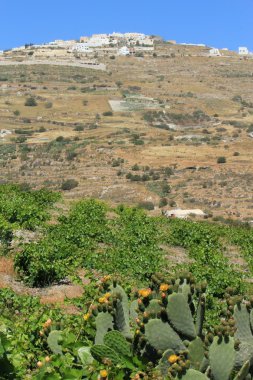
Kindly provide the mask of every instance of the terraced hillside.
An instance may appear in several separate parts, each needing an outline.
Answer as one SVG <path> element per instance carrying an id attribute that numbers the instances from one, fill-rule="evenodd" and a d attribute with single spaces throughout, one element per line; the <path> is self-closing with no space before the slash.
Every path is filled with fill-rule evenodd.
<path id="1" fill-rule="evenodd" d="M 88 196 L 104 199 L 115 204 L 123 202 L 130 204 L 149 202 L 156 207 L 168 204 L 170 207 L 201 208 L 210 215 L 245 220 L 252 220 L 252 188 L 253 184 L 252 139 L 250 135 L 253 129 L 252 60 L 242 60 L 235 54 L 226 51 L 222 57 L 208 57 L 206 49 L 165 44 L 157 44 L 155 54 L 147 53 L 142 57 L 120 57 L 98 56 L 97 61 L 106 65 L 107 71 L 68 66 L 68 58 L 62 58 L 66 66 L 32 64 L 32 57 L 29 65 L 0 65 L 0 127 L 12 134 L 2 133 L 0 142 L 1 182 L 27 182 L 36 188 L 43 186 L 58 190 L 62 188 L 62 183 L 69 179 L 77 181 L 72 189 L 65 191 L 66 198 L 73 199 Z M 126 102 L 127 110 L 118 112 L 111 109 L 110 100 Z M 29 98 L 35 99 L 35 106 L 29 106 Z M 17 59 L 8 53 L 12 63 Z M 219 157 L 226 163 L 218 163 Z"/>

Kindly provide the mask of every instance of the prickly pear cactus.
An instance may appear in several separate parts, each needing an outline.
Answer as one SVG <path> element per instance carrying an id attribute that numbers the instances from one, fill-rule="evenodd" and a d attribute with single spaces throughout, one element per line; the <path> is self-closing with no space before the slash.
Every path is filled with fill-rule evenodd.
<path id="1" fill-rule="evenodd" d="M 168 370 L 172 365 L 172 363 L 170 363 L 169 358 L 176 354 L 175 353 L 172 349 L 167 349 L 163 354 L 162 358 L 161 358 L 157 367 L 157 368 L 164 377 L 166 377 L 168 374 Z"/>
<path id="2" fill-rule="evenodd" d="M 213 343 L 211 345 L 209 351 L 210 366 L 212 375 L 215 380 L 226 380 L 230 379 L 230 376 L 234 367 L 235 358 L 234 339 L 230 337 L 214 337 Z"/>
<path id="3" fill-rule="evenodd" d="M 62 332 L 58 330 L 54 330 L 50 332 L 47 338 L 47 343 L 52 352 L 56 355 L 62 355 L 62 348 L 58 341 L 60 341 L 62 336 Z"/>
<path id="4" fill-rule="evenodd" d="M 208 380 L 208 377 L 204 374 L 195 370 L 191 369 L 189 369 L 186 373 L 181 376 L 176 378 L 178 380 Z"/>
<path id="5" fill-rule="evenodd" d="M 198 336 L 197 338 L 190 342 L 187 348 L 189 352 L 189 356 L 188 356 L 191 363 L 192 368 L 197 369 L 195 370 L 200 370 L 200 368 L 204 358 L 204 351 L 205 353 L 204 346 L 202 341 Z"/>
<path id="6" fill-rule="evenodd" d="M 126 357 L 131 356 L 131 352 L 130 345 L 123 336 L 120 332 L 116 331 L 109 331 L 104 337 L 104 344 L 115 351 L 119 353 L 119 355 L 126 356 Z"/>
<path id="7" fill-rule="evenodd" d="M 183 343 L 183 342 L 177 333 L 173 329 L 169 324 L 164 322 L 159 319 L 152 319 L 148 321 L 145 327 L 145 335 L 150 345 L 157 350 L 166 351 L 164 350 L 171 349 L 175 351 L 182 350 L 186 348 Z"/>
<path id="8" fill-rule="evenodd" d="M 120 285 L 116 285 L 111 288 L 112 297 L 113 296 L 114 296 L 118 299 L 115 303 L 115 315 L 114 319 L 115 329 L 120 331 L 125 337 L 131 337 L 130 327 L 129 322 L 129 302 L 128 297 L 124 290 Z"/>
<path id="9" fill-rule="evenodd" d="M 183 294 L 178 293 L 174 293 L 168 296 L 168 302 L 166 310 L 168 315 L 169 320 L 176 331 L 184 336 L 189 339 L 195 339 L 196 333 L 194 324 L 190 308 L 188 303 L 185 298 Z"/>
<path id="10" fill-rule="evenodd" d="M 100 312 L 96 317 L 96 329 L 95 344 L 103 344 L 105 334 L 110 330 L 113 330 L 113 319 L 112 315 L 107 312 Z"/>
<path id="11" fill-rule="evenodd" d="M 234 315 L 236 330 L 235 337 L 241 341 L 247 341 L 253 344 L 253 338 L 250 323 L 250 313 L 248 309 L 245 304 L 239 303 L 235 305 L 234 310 Z"/>
<path id="12" fill-rule="evenodd" d="M 105 345 L 94 345 L 91 349 L 91 353 L 94 358 L 95 359 L 100 362 L 102 363 L 107 359 L 108 359 L 115 365 L 119 364 L 121 362 L 120 358 L 115 351 L 111 348 Z"/>

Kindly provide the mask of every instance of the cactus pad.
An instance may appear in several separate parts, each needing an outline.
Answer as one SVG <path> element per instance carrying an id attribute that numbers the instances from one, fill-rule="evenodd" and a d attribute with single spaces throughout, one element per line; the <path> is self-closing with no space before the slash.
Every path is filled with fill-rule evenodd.
<path id="1" fill-rule="evenodd" d="M 252 331 L 251 333 L 250 322 L 250 316 L 249 312 L 244 304 L 240 304 L 239 306 L 235 304 L 234 311 L 234 317 L 236 324 L 236 326 L 237 330 L 235 334 L 236 338 L 242 341 L 248 341 L 250 340 L 253 344 Z"/>
<path id="2" fill-rule="evenodd" d="M 215 337 L 210 347 L 209 351 L 209 355 L 211 371 L 213 376 L 214 380 L 228 380 L 234 367 L 235 359 L 234 339 L 230 337 L 226 342 L 224 338 Z"/>
<path id="3" fill-rule="evenodd" d="M 51 351 L 56 355 L 60 354 L 61 356 L 62 354 L 62 348 L 59 344 L 59 342 L 60 338 L 61 340 L 62 332 L 58 330 L 54 330 L 50 332 L 47 338 L 47 343 Z"/>
<path id="4" fill-rule="evenodd" d="M 174 350 L 168 349 L 163 354 L 162 358 L 161 358 L 157 367 L 157 368 L 165 378 L 168 374 L 168 370 L 171 366 L 170 361 L 169 363 L 168 359 L 170 356 L 175 354 Z"/>
<path id="5" fill-rule="evenodd" d="M 202 340 L 198 337 L 196 339 L 189 343 L 188 349 L 189 353 L 189 359 L 191 362 L 191 366 L 195 369 L 200 370 L 200 368 L 204 358 L 204 349 Z"/>
<path id="6" fill-rule="evenodd" d="M 152 315 L 157 316 L 157 315 L 161 310 L 161 306 L 159 302 L 160 301 L 156 299 L 152 299 L 149 304 L 147 308 L 146 307 L 146 312 Z"/>
<path id="7" fill-rule="evenodd" d="M 95 359 L 101 363 L 105 362 L 103 361 L 107 359 L 108 359 L 112 361 L 112 363 L 116 365 L 120 363 L 120 359 L 116 352 L 112 349 L 108 347 L 105 345 L 94 345 L 91 349 L 91 353 L 94 358 Z"/>
<path id="8" fill-rule="evenodd" d="M 112 287 L 111 291 L 113 296 L 114 295 L 115 295 L 119 297 L 115 310 L 115 319 L 114 317 L 115 328 L 121 332 L 125 337 L 131 337 L 131 335 L 129 323 L 129 310 L 128 299 L 127 295 L 124 290 L 121 286 L 117 285 L 116 287 Z"/>
<path id="9" fill-rule="evenodd" d="M 208 377 L 204 374 L 198 371 L 191 369 L 189 369 L 181 378 L 180 376 L 180 380 L 208 380 Z M 176 379 L 179 380 L 179 378 Z"/>
<path id="10" fill-rule="evenodd" d="M 131 356 L 131 354 L 130 345 L 122 335 L 120 332 L 116 331 L 109 331 L 104 337 L 104 344 L 112 349 L 116 352 L 117 352 L 121 355 L 126 356 Z"/>
<path id="11" fill-rule="evenodd" d="M 183 294 L 179 293 L 172 293 L 168 298 L 168 304 L 166 309 L 169 319 L 173 326 L 178 332 L 183 334 L 186 338 L 193 339 L 196 337 L 196 333 L 194 324 L 191 312 L 188 303 Z"/>
<path id="12" fill-rule="evenodd" d="M 149 344 L 157 350 L 166 351 L 164 350 L 171 349 L 177 351 L 186 349 L 184 345 L 178 334 L 172 329 L 168 323 L 165 323 L 158 319 L 149 320 L 145 327 L 145 334 Z"/>
<path id="13" fill-rule="evenodd" d="M 198 336 L 202 336 L 202 332 L 204 320 L 205 310 L 205 299 L 202 294 L 202 301 L 200 298 L 199 300 L 197 308 L 196 317 L 196 322 L 195 324 L 196 332 Z"/>
<path id="14" fill-rule="evenodd" d="M 104 337 L 108 330 L 113 330 L 113 317 L 107 311 L 106 313 L 102 312 L 98 314 L 96 318 L 96 329 L 95 344 L 103 344 Z"/>
<path id="15" fill-rule="evenodd" d="M 138 319 L 138 311 L 137 313 L 138 307 L 138 300 L 135 300 L 131 302 L 130 307 L 129 314 L 130 312 L 130 318 L 131 322 L 135 324 L 136 323 L 135 321 L 137 317 Z"/>

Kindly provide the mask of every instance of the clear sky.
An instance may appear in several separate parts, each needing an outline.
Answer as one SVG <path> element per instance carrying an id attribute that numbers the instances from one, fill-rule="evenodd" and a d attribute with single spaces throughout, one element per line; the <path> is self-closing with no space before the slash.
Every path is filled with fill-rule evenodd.
<path id="1" fill-rule="evenodd" d="M 0 0 L 0 49 L 6 49 L 28 43 L 40 43 L 47 42 L 57 39 L 76 39 L 83 35 L 90 35 L 94 33 L 127 32 L 140 32 L 159 35 L 166 39 L 174 39 L 180 42 L 202 43 L 219 48 L 227 47 L 233 50 L 237 50 L 238 46 L 246 46 L 253 52 L 253 0 L 123 0 L 98 0 L 94 1 L 86 0 Z"/>

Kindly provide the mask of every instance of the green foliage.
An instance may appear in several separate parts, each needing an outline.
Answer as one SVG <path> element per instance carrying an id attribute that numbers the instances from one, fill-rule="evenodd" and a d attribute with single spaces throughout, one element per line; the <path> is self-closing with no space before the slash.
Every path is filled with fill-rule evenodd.
<path id="1" fill-rule="evenodd" d="M 226 163 L 226 158 L 223 156 L 221 156 L 217 158 L 217 163 L 220 164 Z"/>
<path id="2" fill-rule="evenodd" d="M 70 179 L 63 181 L 63 182 L 61 186 L 61 189 L 65 191 L 67 190 L 71 190 L 77 187 L 78 185 L 78 181 L 74 179 Z M 71 159 L 72 159 L 73 156 L 67 156 Z"/>
<path id="3" fill-rule="evenodd" d="M 192 223 L 194 222 L 175 219 L 171 219 L 168 223 L 168 227 L 166 240 L 170 245 L 179 246 L 186 248 L 189 254 L 189 256 L 196 261 L 189 266 L 191 272 L 195 275 L 198 281 L 206 280 L 209 285 L 209 293 L 220 298 L 224 295 L 225 291 L 228 286 L 234 287 L 241 291 L 242 287 L 241 277 L 228 263 L 222 252 L 223 248 L 219 240 L 220 231 L 214 230 L 210 224 L 206 223 Z"/>
<path id="4" fill-rule="evenodd" d="M 71 273 L 73 269 L 79 266 L 101 270 L 106 273 L 119 273 L 123 276 L 129 276 L 133 278 L 145 279 L 161 266 L 161 251 L 158 247 L 158 231 L 153 220 L 141 210 L 128 208 L 118 208 L 115 219 L 109 221 L 106 216 L 107 206 L 101 202 L 93 200 L 86 200 L 78 203 L 72 208 L 68 216 L 61 217 L 58 224 L 48 228 L 43 238 L 39 242 L 25 245 L 23 251 L 15 258 L 15 265 L 22 278 L 33 286 L 43 286 L 62 279 Z"/>
<path id="5" fill-rule="evenodd" d="M 5 245 L 9 245 L 13 236 L 13 230 L 19 228 L 34 230 L 45 222 L 50 219 L 50 214 L 48 210 L 60 197 L 58 193 L 53 193 L 45 189 L 34 191 L 26 188 L 21 185 L 0 185 L 0 241 Z"/>
<path id="6" fill-rule="evenodd" d="M 37 102 L 36 101 L 33 97 L 29 97 L 31 98 L 27 98 L 25 102 L 25 106 L 27 106 L 32 107 L 37 106 Z"/>

